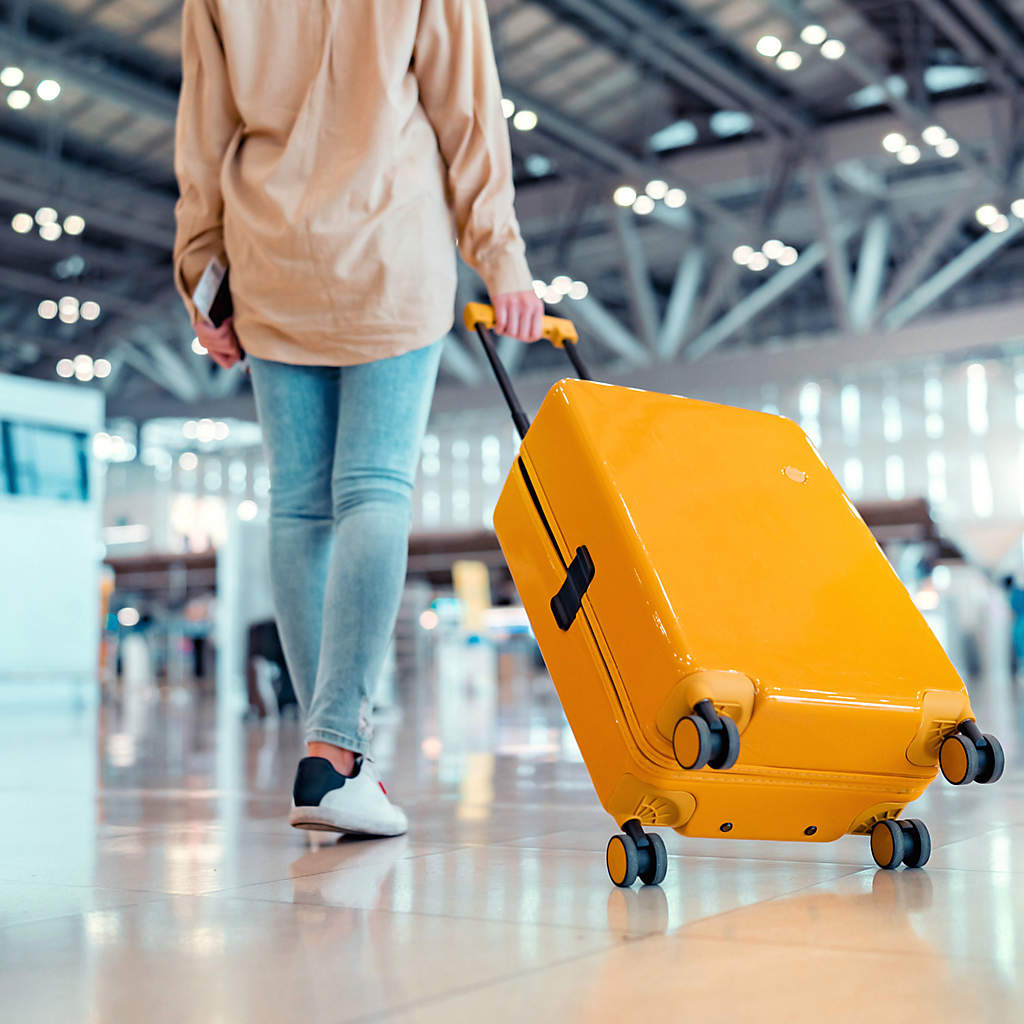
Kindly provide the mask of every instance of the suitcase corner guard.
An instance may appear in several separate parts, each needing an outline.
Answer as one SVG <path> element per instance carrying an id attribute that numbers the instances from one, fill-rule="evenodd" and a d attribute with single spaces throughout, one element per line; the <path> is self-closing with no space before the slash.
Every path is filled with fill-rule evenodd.
<path id="1" fill-rule="evenodd" d="M 551 600 L 550 604 L 556 623 L 562 631 L 567 631 L 573 623 L 581 607 L 582 600 L 595 576 L 595 565 L 586 546 L 580 546 L 577 550 L 574 558 L 567 568 L 566 579 L 559 591 Z"/>

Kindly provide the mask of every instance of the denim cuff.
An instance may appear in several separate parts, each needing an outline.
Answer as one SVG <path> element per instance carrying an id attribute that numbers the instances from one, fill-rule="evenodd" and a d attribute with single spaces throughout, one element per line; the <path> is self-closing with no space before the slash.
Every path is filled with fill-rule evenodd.
<path id="1" fill-rule="evenodd" d="M 357 754 L 369 754 L 369 743 L 365 740 L 358 740 L 345 734 L 330 729 L 318 728 L 311 728 L 306 731 L 305 742 L 325 742 L 352 751 Z"/>

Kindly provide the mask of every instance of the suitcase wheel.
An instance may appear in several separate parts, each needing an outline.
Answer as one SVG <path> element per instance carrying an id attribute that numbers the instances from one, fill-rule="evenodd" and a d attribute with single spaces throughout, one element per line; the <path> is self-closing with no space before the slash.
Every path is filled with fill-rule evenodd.
<path id="1" fill-rule="evenodd" d="M 872 856 L 879 867 L 888 870 L 894 869 L 902 863 L 908 868 L 919 868 L 924 866 L 930 857 L 931 847 L 930 835 L 924 823 L 917 819 L 899 820 L 886 819 L 876 823 L 871 832 L 870 841 Z"/>
<path id="2" fill-rule="evenodd" d="M 939 763 L 943 775 L 952 785 L 964 785 L 976 781 L 983 784 L 990 784 L 1000 780 L 1005 766 L 1005 756 L 1000 741 L 993 734 L 982 734 L 973 719 L 960 723 L 957 732 L 946 737 L 940 746 Z"/>
<path id="3" fill-rule="evenodd" d="M 726 770 L 735 764 L 740 752 L 740 738 L 738 728 L 734 720 L 727 715 L 719 715 L 709 700 L 703 700 L 695 708 L 695 713 L 680 719 L 673 730 L 673 752 L 678 764 L 686 770 L 697 770 L 709 765 L 715 770 Z"/>
<path id="4" fill-rule="evenodd" d="M 610 879 L 616 886 L 624 888 L 631 887 L 638 877 L 639 869 L 639 855 L 637 847 L 633 840 L 627 835 L 621 834 L 610 837 L 606 852 L 606 863 Z"/>
<path id="5" fill-rule="evenodd" d="M 986 748 L 982 750 L 984 763 L 979 769 L 975 781 L 984 784 L 990 784 L 996 782 L 1002 776 L 1005 765 L 1005 756 L 1000 742 L 993 734 L 984 734 L 983 737 L 986 742 Z"/>
<path id="6" fill-rule="evenodd" d="M 654 833 L 644 833 L 638 820 L 632 819 L 623 825 L 625 832 L 611 837 L 606 850 L 606 865 L 610 879 L 617 887 L 630 888 L 639 876 L 644 885 L 660 885 L 666 876 L 668 864 L 667 851 L 661 836 Z"/>

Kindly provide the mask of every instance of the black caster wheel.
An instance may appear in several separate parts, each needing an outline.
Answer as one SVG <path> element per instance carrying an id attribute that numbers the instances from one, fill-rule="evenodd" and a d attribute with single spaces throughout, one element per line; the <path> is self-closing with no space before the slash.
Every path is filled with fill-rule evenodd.
<path id="1" fill-rule="evenodd" d="M 889 870 L 896 868 L 904 859 L 906 851 L 906 844 L 903 831 L 899 823 L 890 819 L 877 822 L 871 831 L 870 842 L 872 856 L 879 867 Z"/>
<path id="2" fill-rule="evenodd" d="M 676 760 L 684 770 L 699 770 L 707 765 L 712 753 L 712 739 L 711 728 L 703 718 L 697 715 L 689 715 L 677 721 L 673 734 L 673 750 Z"/>
<path id="3" fill-rule="evenodd" d="M 931 844 L 930 835 L 924 823 L 918 819 L 910 819 L 899 823 L 902 828 L 906 848 L 903 859 L 904 865 L 908 868 L 921 868 L 928 862 L 931 851 Z"/>
<path id="4" fill-rule="evenodd" d="M 718 749 L 708 762 L 711 768 L 718 770 L 727 770 L 735 764 L 740 752 L 740 737 L 738 728 L 734 720 L 729 715 L 722 715 L 718 717 L 722 727 L 720 732 L 711 734 L 713 745 L 718 739 Z"/>
<path id="5" fill-rule="evenodd" d="M 606 851 L 606 863 L 610 879 L 618 887 L 627 888 L 633 885 L 638 876 L 639 868 L 639 857 L 637 845 L 632 838 L 624 834 L 620 834 L 612 837 L 609 841 Z"/>
<path id="6" fill-rule="evenodd" d="M 645 886 L 658 886 L 663 882 L 666 876 L 668 866 L 667 851 L 662 837 L 655 833 L 647 833 L 648 846 L 640 849 L 640 856 L 643 866 L 639 872 L 639 877 Z"/>
<path id="7" fill-rule="evenodd" d="M 979 751 L 981 764 L 974 780 L 982 784 L 991 784 L 997 782 L 1002 775 L 1005 765 L 1005 756 L 1000 742 L 993 734 L 982 734 L 986 745 Z"/>
<path id="8" fill-rule="evenodd" d="M 978 775 L 980 764 L 979 752 L 974 742 L 964 735 L 954 734 L 947 737 L 941 744 L 939 756 L 940 768 L 944 777 L 953 785 L 966 785 L 973 781 Z"/>

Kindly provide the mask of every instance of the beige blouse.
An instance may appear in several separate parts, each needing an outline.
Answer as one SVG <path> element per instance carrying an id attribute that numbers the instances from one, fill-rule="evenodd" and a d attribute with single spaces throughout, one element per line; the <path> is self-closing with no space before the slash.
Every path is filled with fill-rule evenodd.
<path id="1" fill-rule="evenodd" d="M 530 289 L 531 277 L 514 211 L 510 148 L 484 0 L 184 0 L 183 79 L 177 123 L 175 168 L 180 188 L 174 256 L 176 284 L 195 320 L 190 294 L 212 256 L 227 254 L 238 338 L 249 353 L 275 361 L 331 365 L 362 363 L 411 351 L 443 337 L 452 325 L 456 279 L 455 238 L 464 259 L 481 275 L 491 295 Z"/>

